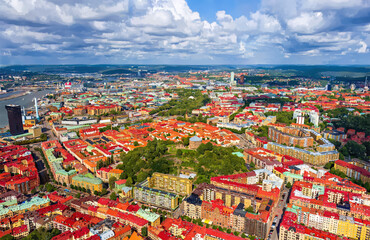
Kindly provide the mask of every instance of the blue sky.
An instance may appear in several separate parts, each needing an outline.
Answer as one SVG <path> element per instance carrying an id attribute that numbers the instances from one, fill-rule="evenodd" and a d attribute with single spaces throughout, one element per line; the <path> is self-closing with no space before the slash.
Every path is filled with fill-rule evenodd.
<path id="1" fill-rule="evenodd" d="M 248 14 L 249 12 L 253 12 L 257 10 L 261 3 L 261 1 L 257 0 L 188 0 L 187 2 L 190 8 L 194 11 L 199 12 L 202 19 L 212 22 L 217 20 L 216 15 L 217 11 L 224 11 L 226 12 L 235 18 Z"/>
<path id="2" fill-rule="evenodd" d="M 0 65 L 23 64 L 197 64 L 359 64 L 370 64 L 370 0 L 364 0 L 103 0 L 0 0 Z"/>

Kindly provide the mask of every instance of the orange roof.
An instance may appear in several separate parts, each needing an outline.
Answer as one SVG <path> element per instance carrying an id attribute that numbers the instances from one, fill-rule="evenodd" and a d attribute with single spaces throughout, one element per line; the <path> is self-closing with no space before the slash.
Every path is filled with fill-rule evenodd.
<path id="1" fill-rule="evenodd" d="M 130 240 L 143 240 L 143 238 L 136 233 L 138 232 L 133 232 L 130 238 Z"/>

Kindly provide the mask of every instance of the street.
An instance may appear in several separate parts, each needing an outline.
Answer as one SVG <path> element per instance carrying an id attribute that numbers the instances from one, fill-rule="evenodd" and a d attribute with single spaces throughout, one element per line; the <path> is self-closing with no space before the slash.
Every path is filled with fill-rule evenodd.
<path id="1" fill-rule="evenodd" d="M 273 216 L 277 215 L 278 217 L 276 222 L 276 226 L 272 234 L 271 239 L 272 240 L 278 240 L 279 238 L 279 230 L 280 224 L 284 211 L 284 209 L 286 206 L 289 194 L 289 189 L 283 187 L 279 201 L 275 211 L 275 215 Z"/>
<path id="2" fill-rule="evenodd" d="M 36 147 L 40 147 L 38 146 L 31 146 L 30 148 L 33 154 L 35 164 L 38 171 L 40 180 L 40 184 L 44 184 L 48 182 L 49 182 L 49 178 L 48 173 L 41 156 L 40 152 L 34 149 Z"/>
<path id="3" fill-rule="evenodd" d="M 40 152 L 35 149 L 37 148 L 41 148 L 41 143 L 34 143 L 28 145 L 32 153 L 36 167 L 38 171 L 40 180 L 40 184 L 44 184 L 50 181 L 49 174 L 47 169 L 43 161 L 43 159 Z M 57 139 L 54 135 L 47 123 L 44 122 L 42 125 L 42 133 L 47 134 L 48 138 L 48 140 L 55 140 Z"/>
<path id="4" fill-rule="evenodd" d="M 239 147 L 243 149 L 246 149 L 255 148 L 256 146 L 252 144 L 249 140 L 246 139 L 245 134 L 235 134 L 240 140 L 240 142 Z"/>

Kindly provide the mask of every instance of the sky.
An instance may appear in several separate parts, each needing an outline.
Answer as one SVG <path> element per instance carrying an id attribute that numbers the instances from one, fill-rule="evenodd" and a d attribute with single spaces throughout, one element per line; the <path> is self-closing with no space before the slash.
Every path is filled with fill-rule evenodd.
<path id="1" fill-rule="evenodd" d="M 233 64 L 243 65 L 258 64 L 345 64 L 370 65 L 370 0 L 0 0 L 0 65 L 27 64 Z"/>

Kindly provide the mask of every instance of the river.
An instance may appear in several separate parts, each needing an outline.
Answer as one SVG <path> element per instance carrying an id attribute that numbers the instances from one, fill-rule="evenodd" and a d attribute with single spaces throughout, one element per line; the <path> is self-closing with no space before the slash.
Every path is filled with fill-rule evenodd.
<path id="1" fill-rule="evenodd" d="M 4 127 L 8 125 L 7 110 L 6 112 L 5 106 L 11 104 L 19 105 L 24 107 L 27 108 L 34 106 L 34 102 L 32 101 L 35 97 L 39 99 L 40 98 L 47 94 L 55 92 L 52 90 L 42 90 L 44 91 L 31 92 L 33 93 L 29 94 L 11 99 L 7 100 L 3 100 L 3 102 L 0 98 L 0 127 Z"/>

